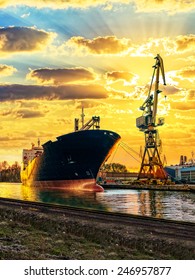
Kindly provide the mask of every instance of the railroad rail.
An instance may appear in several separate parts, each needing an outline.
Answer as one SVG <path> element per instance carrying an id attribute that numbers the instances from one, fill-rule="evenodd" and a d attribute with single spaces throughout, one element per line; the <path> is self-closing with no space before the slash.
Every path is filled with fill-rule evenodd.
<path id="1" fill-rule="evenodd" d="M 81 220 L 81 219 L 93 222 L 98 222 L 115 225 L 116 226 L 137 227 L 145 232 L 150 233 L 164 237 L 181 239 L 181 241 L 184 240 L 194 241 L 195 231 L 195 223 L 190 222 L 178 221 L 169 220 L 137 215 L 122 213 L 108 212 L 97 210 L 80 208 L 68 206 L 39 202 L 28 201 L 12 199 L 4 198 L 0 198 L 0 206 L 5 206 L 10 207 L 13 209 L 19 209 L 45 213 L 49 215 L 65 215 L 66 217 L 75 218 Z"/>

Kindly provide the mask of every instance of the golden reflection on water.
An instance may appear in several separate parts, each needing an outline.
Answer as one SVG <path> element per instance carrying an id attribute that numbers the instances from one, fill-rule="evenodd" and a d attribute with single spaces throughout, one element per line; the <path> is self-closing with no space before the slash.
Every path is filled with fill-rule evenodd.
<path id="1" fill-rule="evenodd" d="M 10 198 L 21 199 L 21 193 L 20 184 L 16 183 L 7 183 L 1 182 L 0 185 L 0 197 L 6 198 Z"/>
<path id="2" fill-rule="evenodd" d="M 37 199 L 37 190 L 34 188 L 23 185 L 21 185 L 21 190 L 22 200 L 32 201 L 36 201 Z"/>
<path id="3" fill-rule="evenodd" d="M 98 199 L 102 204 L 106 204 L 110 211 L 115 212 L 121 212 L 129 214 L 139 215 L 146 216 L 151 216 L 161 218 L 163 217 L 163 205 L 160 197 L 159 194 L 154 194 L 149 191 L 145 190 L 128 190 L 129 193 L 127 193 L 127 190 L 109 190 L 108 192 L 100 194 L 98 194 Z"/>
<path id="4" fill-rule="evenodd" d="M 38 201 L 46 203 L 58 204 L 76 207 L 86 208 L 90 208 L 105 211 L 118 212 L 130 214 L 146 216 L 150 216 L 158 218 L 165 218 L 195 222 L 195 211 L 194 207 L 195 197 L 195 193 L 179 192 L 156 191 L 140 190 L 124 190 L 114 189 L 106 190 L 103 192 L 98 193 L 77 191 L 72 192 L 61 188 L 47 188 L 29 187 L 16 183 L 0 183 L 0 197 L 11 198 L 32 201 Z"/>

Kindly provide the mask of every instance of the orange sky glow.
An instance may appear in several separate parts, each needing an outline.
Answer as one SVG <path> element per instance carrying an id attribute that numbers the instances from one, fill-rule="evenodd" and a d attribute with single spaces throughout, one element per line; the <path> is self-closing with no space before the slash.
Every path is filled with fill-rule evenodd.
<path id="1" fill-rule="evenodd" d="M 110 161 L 123 163 L 131 170 L 136 169 L 139 165 L 140 146 L 144 147 L 144 133 L 139 131 L 136 125 L 136 118 L 143 114 L 139 109 L 146 98 L 153 71 L 152 67 L 155 63 L 154 57 L 159 53 L 163 59 L 165 69 L 166 87 L 161 82 L 157 117 L 165 117 L 165 124 L 158 129 L 162 143 L 162 157 L 166 156 L 167 165 L 179 163 L 180 155 L 186 155 L 189 159 L 195 151 L 195 89 L 194 85 L 195 75 L 195 43 L 194 26 L 195 5 L 194 1 L 180 0 L 163 1 L 129 0 L 116 1 L 90 0 L 57 1 L 46 0 L 20 1 L 6 0 L 0 3 L 0 106 L 0 126 L 1 130 L 0 141 L 0 161 L 6 160 L 13 163 L 16 159 L 21 164 L 22 149 L 30 147 L 32 142 L 36 143 L 39 137 L 42 143 L 50 140 L 54 140 L 57 136 L 74 131 L 74 118 L 80 117 L 82 105 L 85 109 L 85 116 L 86 120 L 95 115 L 101 118 L 100 128 L 115 131 L 121 135 L 122 141 L 130 147 L 127 154 L 120 145 L 115 154 L 111 156 Z"/>

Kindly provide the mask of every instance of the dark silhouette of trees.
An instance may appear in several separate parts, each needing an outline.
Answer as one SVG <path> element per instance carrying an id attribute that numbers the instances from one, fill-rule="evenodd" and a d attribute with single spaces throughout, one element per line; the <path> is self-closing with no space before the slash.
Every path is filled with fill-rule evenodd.
<path id="1" fill-rule="evenodd" d="M 119 163 L 111 163 L 109 164 L 104 164 L 101 169 L 102 171 L 107 172 L 113 172 L 120 173 L 124 173 L 128 172 L 128 171 L 125 165 L 123 165 Z"/>
<path id="2" fill-rule="evenodd" d="M 9 164 L 7 161 L 2 161 L 4 162 L 0 162 L 0 181 L 3 182 L 20 182 L 20 170 L 21 168 L 18 162 L 16 161 L 14 164 L 10 165 Z"/>

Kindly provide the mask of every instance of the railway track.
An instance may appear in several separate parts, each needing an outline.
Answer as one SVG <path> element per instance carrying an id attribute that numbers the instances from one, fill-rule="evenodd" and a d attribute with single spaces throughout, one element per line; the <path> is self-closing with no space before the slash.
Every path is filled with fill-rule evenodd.
<path id="1" fill-rule="evenodd" d="M 152 234 L 169 238 L 175 238 L 183 240 L 195 241 L 194 239 L 195 233 L 195 225 L 194 223 L 179 221 L 168 220 L 149 217 L 140 216 L 129 214 L 107 212 L 96 210 L 90 209 L 86 209 L 54 204 L 38 202 L 10 199 L 4 198 L 0 198 L 0 205 L 10 207 L 15 210 L 19 209 L 45 213 L 49 215 L 56 215 L 60 216 L 64 215 L 67 217 L 73 218 L 81 220 L 97 222 L 103 223 L 108 225 L 111 224 L 115 226 L 124 227 L 136 227 L 144 231 L 145 233 Z"/>

